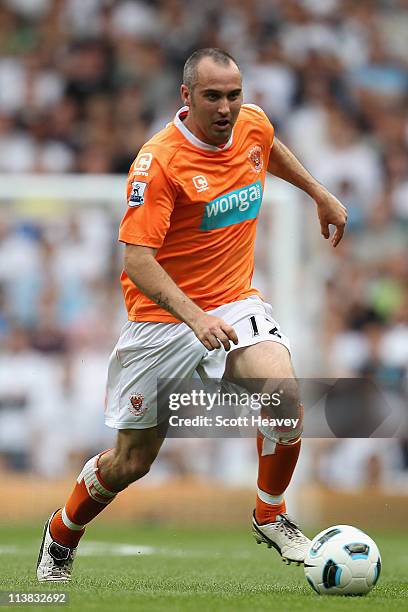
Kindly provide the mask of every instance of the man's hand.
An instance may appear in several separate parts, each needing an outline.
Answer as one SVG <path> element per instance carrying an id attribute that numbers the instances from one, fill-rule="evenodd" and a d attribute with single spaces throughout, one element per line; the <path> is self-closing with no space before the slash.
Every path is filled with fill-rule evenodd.
<path id="1" fill-rule="evenodd" d="M 325 189 L 324 189 L 314 198 L 317 205 L 317 210 L 321 228 L 322 235 L 327 239 L 330 237 L 329 225 L 334 225 L 336 228 L 331 240 L 333 248 L 337 246 L 343 237 L 345 226 L 347 219 L 347 209 L 338 199 Z"/>
<path id="2" fill-rule="evenodd" d="M 230 341 L 232 341 L 235 345 L 238 344 L 238 337 L 233 327 L 228 324 L 221 318 L 203 312 L 203 313 L 198 316 L 189 324 L 196 336 L 209 351 L 220 348 L 221 343 L 226 351 L 230 351 Z"/>

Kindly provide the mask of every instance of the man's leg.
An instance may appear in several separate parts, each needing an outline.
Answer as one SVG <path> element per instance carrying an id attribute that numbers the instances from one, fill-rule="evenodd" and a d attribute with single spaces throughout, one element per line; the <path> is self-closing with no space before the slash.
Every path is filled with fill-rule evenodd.
<path id="1" fill-rule="evenodd" d="M 69 581 L 76 549 L 88 523 L 104 510 L 115 497 L 130 484 L 146 475 L 156 457 L 163 442 L 163 437 L 158 435 L 156 428 L 119 430 L 115 448 L 103 452 L 88 461 L 79 475 L 72 492 L 63 508 L 55 513 L 46 525 L 43 543 L 40 552 L 37 570 L 37 576 L 40 581 Z"/>
<path id="2" fill-rule="evenodd" d="M 65 506 L 54 514 L 46 524 L 37 567 L 37 576 L 40 581 L 70 581 L 73 560 L 76 548 L 87 524 L 101 512 L 127 486 L 145 475 L 156 457 L 165 436 L 163 425 L 158 432 L 155 424 L 162 421 L 157 396 L 158 377 L 164 379 L 191 377 L 207 350 L 185 324 L 136 322 L 128 321 L 123 328 L 117 344 L 111 354 L 109 361 L 105 413 L 105 424 L 119 430 L 116 447 L 95 456 L 86 463 Z"/>
<path id="3" fill-rule="evenodd" d="M 301 441 L 300 442 L 302 410 L 299 402 L 298 391 L 288 350 L 281 343 L 266 341 L 254 345 L 232 351 L 228 357 L 225 376 L 229 380 L 239 380 L 252 392 L 263 392 L 272 393 L 283 390 L 280 416 L 287 417 L 296 415 L 300 420 L 296 428 L 288 431 L 267 429 L 258 432 L 257 443 L 259 461 L 257 482 L 258 488 L 254 518 L 255 528 L 274 524 L 281 529 L 280 519 L 286 510 L 284 494 L 289 484 L 299 456 Z M 267 543 L 278 548 L 279 552 L 288 559 L 295 561 L 302 561 L 309 541 L 297 529 L 296 536 L 296 549 L 282 548 L 282 540 L 277 546 L 270 532 Z M 254 379 L 266 379 L 261 389 L 261 382 Z M 266 541 L 264 538 L 257 541 Z M 274 415 L 265 414 L 270 417 Z"/>

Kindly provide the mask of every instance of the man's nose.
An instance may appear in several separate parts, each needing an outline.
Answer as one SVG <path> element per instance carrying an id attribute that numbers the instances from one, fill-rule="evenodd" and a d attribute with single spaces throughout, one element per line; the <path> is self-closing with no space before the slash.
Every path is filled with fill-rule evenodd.
<path id="1" fill-rule="evenodd" d="M 219 105 L 218 112 L 223 115 L 228 115 L 230 112 L 230 107 L 229 102 L 227 98 L 221 98 L 220 101 Z"/>

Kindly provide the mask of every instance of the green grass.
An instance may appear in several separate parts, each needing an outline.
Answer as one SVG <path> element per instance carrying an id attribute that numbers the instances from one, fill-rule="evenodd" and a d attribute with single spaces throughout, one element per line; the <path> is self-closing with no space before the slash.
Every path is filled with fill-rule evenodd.
<path id="1" fill-rule="evenodd" d="M 89 528 L 77 557 L 73 582 L 62 589 L 70 594 L 70 606 L 25 606 L 31 610 L 58 609 L 62 610 L 127 612 L 132 610 L 204 612 L 217 611 L 320 611 L 408 611 L 408 558 L 407 537 L 402 534 L 372 534 L 380 548 L 383 560 L 383 569 L 379 583 L 369 595 L 360 598 L 320 597 L 311 590 L 304 579 L 303 568 L 284 565 L 275 551 L 256 545 L 248 531 L 240 530 L 201 529 L 197 531 L 149 526 L 110 526 L 96 525 Z M 40 585 L 36 582 L 34 570 L 42 527 L 0 526 L 0 590 L 29 591 L 61 591 L 59 585 Z"/>

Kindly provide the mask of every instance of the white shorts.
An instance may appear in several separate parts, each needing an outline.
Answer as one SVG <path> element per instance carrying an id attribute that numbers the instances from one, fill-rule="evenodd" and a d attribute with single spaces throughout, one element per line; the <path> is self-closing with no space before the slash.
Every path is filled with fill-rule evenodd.
<path id="1" fill-rule="evenodd" d="M 143 429 L 157 425 L 157 378 L 191 378 L 196 372 L 203 380 L 209 378 L 222 379 L 228 354 L 223 347 L 209 351 L 202 345 L 193 332 L 185 323 L 132 322 L 128 321 L 123 328 L 117 344 L 112 353 L 109 361 L 105 413 L 105 422 L 108 427 L 119 429 Z M 231 344 L 231 351 L 265 341 L 274 341 L 284 345 L 290 353 L 289 339 L 280 331 L 279 325 L 272 315 L 272 307 L 257 296 L 251 296 L 243 300 L 224 305 L 208 312 L 222 318 L 235 329 L 239 341 L 238 345 Z"/>

